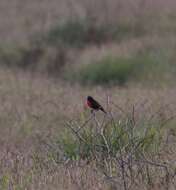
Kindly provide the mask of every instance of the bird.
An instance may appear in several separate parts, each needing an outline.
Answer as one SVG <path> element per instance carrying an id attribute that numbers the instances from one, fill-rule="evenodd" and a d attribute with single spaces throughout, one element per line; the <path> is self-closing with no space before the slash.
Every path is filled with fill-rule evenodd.
<path id="1" fill-rule="evenodd" d="M 99 111 L 100 110 L 106 114 L 107 114 L 107 113 L 104 109 L 93 97 L 89 96 L 87 96 L 87 100 L 86 105 L 92 109 L 92 110 Z"/>

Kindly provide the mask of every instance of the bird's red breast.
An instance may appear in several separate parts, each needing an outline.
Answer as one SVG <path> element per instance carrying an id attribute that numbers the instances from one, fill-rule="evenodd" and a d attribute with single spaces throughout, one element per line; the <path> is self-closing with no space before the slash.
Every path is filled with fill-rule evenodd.
<path id="1" fill-rule="evenodd" d="M 88 107 L 92 108 L 92 106 L 91 102 L 87 100 L 87 102 L 86 102 Z"/>

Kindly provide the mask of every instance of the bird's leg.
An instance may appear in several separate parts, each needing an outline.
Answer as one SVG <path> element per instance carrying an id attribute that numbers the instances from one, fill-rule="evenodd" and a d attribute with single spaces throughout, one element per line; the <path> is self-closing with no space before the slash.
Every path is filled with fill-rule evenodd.
<path id="1" fill-rule="evenodd" d="M 95 117 L 95 112 L 92 108 L 91 110 L 91 114 Z"/>

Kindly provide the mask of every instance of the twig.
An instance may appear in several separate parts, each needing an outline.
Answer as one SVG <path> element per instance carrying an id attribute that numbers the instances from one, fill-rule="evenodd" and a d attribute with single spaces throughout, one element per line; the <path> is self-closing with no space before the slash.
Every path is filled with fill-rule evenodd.
<path id="1" fill-rule="evenodd" d="M 70 128 L 75 135 L 77 136 L 80 141 L 86 142 L 86 140 L 73 128 L 69 122 L 66 122 L 66 126 Z"/>
<path id="2" fill-rule="evenodd" d="M 77 131 L 76 130 L 77 133 L 85 127 L 90 120 L 92 120 L 93 116 L 92 115 L 80 126 L 79 127 Z"/>

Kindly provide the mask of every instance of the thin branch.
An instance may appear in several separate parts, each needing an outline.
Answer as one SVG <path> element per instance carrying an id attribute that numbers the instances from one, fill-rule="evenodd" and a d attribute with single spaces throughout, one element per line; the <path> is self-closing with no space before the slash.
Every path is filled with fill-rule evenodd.
<path id="1" fill-rule="evenodd" d="M 86 140 L 79 134 L 80 133 L 76 131 L 69 122 L 66 122 L 66 126 L 70 129 L 72 130 L 72 131 L 77 137 L 80 141 L 86 142 Z"/>

